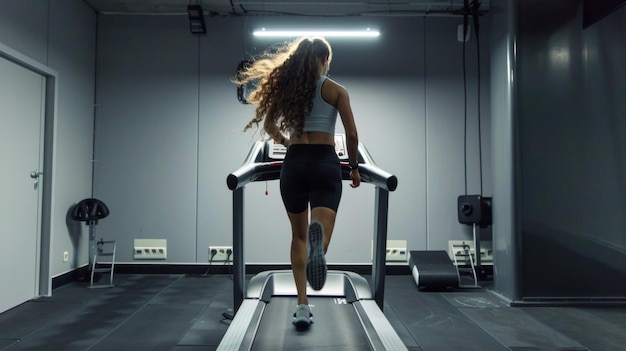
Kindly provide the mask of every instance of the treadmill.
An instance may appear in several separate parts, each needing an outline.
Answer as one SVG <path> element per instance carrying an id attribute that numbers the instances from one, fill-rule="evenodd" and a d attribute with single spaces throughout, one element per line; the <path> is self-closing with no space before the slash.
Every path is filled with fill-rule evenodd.
<path id="1" fill-rule="evenodd" d="M 375 185 L 374 249 L 371 286 L 365 278 L 353 272 L 329 270 L 324 288 L 316 292 L 308 287 L 309 304 L 313 306 L 313 322 L 307 331 L 299 331 L 293 326 L 291 316 L 297 303 L 296 289 L 291 270 L 272 270 L 259 273 L 251 279 L 246 290 L 243 223 L 244 213 L 244 188 L 248 182 L 278 180 L 287 148 L 270 140 L 254 142 L 242 166 L 227 177 L 227 185 L 233 192 L 233 293 L 235 317 L 216 350 L 334 349 L 349 350 L 408 350 L 383 313 L 389 192 L 397 188 L 397 177 L 377 167 L 361 142 L 358 147 L 358 162 L 362 182 Z M 341 162 L 343 180 L 350 180 L 345 134 L 335 134 L 335 150 Z"/>

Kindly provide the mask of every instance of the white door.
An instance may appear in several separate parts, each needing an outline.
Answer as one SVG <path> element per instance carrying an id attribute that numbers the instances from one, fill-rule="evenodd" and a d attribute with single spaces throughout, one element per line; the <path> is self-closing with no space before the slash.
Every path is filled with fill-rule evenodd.
<path id="1" fill-rule="evenodd" d="M 0 313 L 38 296 L 38 286 L 41 216 L 41 188 L 43 184 L 43 178 L 31 178 L 31 171 L 36 175 L 42 170 L 43 158 L 43 141 L 45 94 L 45 77 L 19 65 L 0 57 L 0 277 L 2 284 L 0 291 Z"/>

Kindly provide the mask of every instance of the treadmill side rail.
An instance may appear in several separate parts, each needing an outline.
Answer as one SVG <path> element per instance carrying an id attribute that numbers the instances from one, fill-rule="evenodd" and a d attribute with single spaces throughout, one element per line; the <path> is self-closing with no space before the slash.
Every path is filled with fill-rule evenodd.
<path id="1" fill-rule="evenodd" d="M 373 350 L 392 350 L 397 351 L 408 350 L 375 301 L 376 300 L 361 300 L 353 303 L 365 331 L 368 337 L 371 346 Z"/>
<path id="2" fill-rule="evenodd" d="M 219 351 L 250 350 L 262 316 L 266 304 L 262 301 L 250 299 L 246 299 L 240 306 L 235 316 L 220 343 L 217 349 Z"/>

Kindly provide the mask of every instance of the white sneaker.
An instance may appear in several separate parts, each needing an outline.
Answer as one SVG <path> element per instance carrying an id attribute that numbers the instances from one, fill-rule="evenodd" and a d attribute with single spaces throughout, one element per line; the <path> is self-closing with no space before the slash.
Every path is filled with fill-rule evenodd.
<path id="1" fill-rule="evenodd" d="M 308 329 L 311 323 L 313 322 L 312 318 L 311 307 L 307 304 L 299 304 L 296 308 L 294 314 L 294 318 L 293 323 L 297 329 Z"/>

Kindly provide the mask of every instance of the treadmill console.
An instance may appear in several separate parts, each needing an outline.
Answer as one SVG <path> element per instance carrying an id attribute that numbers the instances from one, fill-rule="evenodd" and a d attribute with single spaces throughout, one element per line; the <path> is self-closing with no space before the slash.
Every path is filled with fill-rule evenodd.
<path id="1" fill-rule="evenodd" d="M 267 157 L 271 160 L 284 160 L 287 150 L 287 149 L 284 145 L 276 143 L 270 139 L 267 143 L 268 150 Z M 339 159 L 342 160 L 348 160 L 348 156 L 346 144 L 346 139 L 344 134 L 335 134 L 335 150 Z"/>

